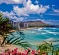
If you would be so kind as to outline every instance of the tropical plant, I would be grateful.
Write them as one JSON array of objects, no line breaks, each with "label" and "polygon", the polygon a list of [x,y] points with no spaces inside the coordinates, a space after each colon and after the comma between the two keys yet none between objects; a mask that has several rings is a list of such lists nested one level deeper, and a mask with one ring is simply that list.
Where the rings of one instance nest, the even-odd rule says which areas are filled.
[{"label": "tropical plant", "polygon": [[[21,34],[21,35],[18,36],[15,36],[12,32],[10,35],[12,35],[6,38],[7,42],[6,44],[15,44],[15,45],[18,45],[28,49],[27,48],[30,47],[30,44],[27,41],[24,41],[24,39],[25,37],[24,34],[21,34],[21,32],[19,32],[17,31],[18,34]],[[11,36],[13,36],[11,37]],[[22,33],[23,33],[23,32]]]},{"label": "tropical plant", "polygon": [[1,46],[5,43],[6,35],[10,33],[9,32],[12,28],[11,24],[9,24],[9,18],[4,17],[2,13],[0,13],[0,35],[2,35],[3,39],[2,38],[3,42],[2,41]]},{"label": "tropical plant", "polygon": [[4,16],[0,13],[0,34],[3,35],[9,32],[10,28],[11,30],[12,28],[11,24],[9,24],[9,18],[2,17]]},{"label": "tropical plant", "polygon": [[[28,47],[29,47],[29,43],[27,41],[23,41],[25,37],[23,32],[20,32],[18,29],[17,33],[21,36],[19,37],[15,36],[14,34],[9,32],[12,28],[12,27],[9,23],[9,19],[2,16],[4,15],[1,13],[0,14],[0,35],[4,36],[3,37],[3,42],[1,44],[2,47],[5,43],[5,45],[8,44],[13,44],[20,45],[25,48]],[[12,36],[11,38],[9,35],[9,34]]]},{"label": "tropical plant", "polygon": [[48,55],[48,52],[51,51],[53,52],[53,48],[52,43],[50,44],[44,41],[44,43],[40,45],[39,44],[38,51],[40,49],[42,55],[42,52],[46,52],[47,55]]}]

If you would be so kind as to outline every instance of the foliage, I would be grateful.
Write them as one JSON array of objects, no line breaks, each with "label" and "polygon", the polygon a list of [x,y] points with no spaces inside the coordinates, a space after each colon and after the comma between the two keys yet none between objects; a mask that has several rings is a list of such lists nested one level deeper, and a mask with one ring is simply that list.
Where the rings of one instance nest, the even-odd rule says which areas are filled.
[{"label": "foliage", "polygon": [[7,39],[6,35],[10,33],[9,32],[12,28],[11,24],[9,24],[9,18],[4,17],[2,13],[0,13],[0,35],[2,35],[3,39],[2,38],[3,42],[2,41],[1,46],[5,43],[6,37]]},{"label": "foliage", "polygon": [[42,44],[38,46],[38,50],[40,50],[40,55],[42,55],[43,51],[44,52],[48,55],[49,52],[51,55],[58,55],[59,54],[59,50],[58,49],[59,47],[55,47],[57,46],[55,45],[53,45],[52,42],[47,43],[45,40],[43,44],[42,42]]},{"label": "foliage", "polygon": [[[9,32],[12,29],[12,26],[9,24],[9,18],[5,18],[5,17],[4,18],[2,13],[0,13],[0,35],[2,35],[3,36],[3,42],[1,44],[2,47],[4,44],[16,44],[16,45],[21,45],[22,47],[26,48],[26,47],[29,47],[29,43],[22,40],[24,40],[24,33],[17,31],[18,34],[21,35],[21,37],[17,37],[17,36],[15,36],[14,34],[11,33],[11,35],[12,37],[10,38],[10,36],[9,35],[10,33]],[[9,34],[7,35],[7,34]],[[9,39],[8,39],[9,38]],[[15,38],[15,39],[14,38]],[[14,39],[14,40],[13,39]],[[22,42],[21,41],[22,41]]]},{"label": "foliage", "polygon": [[9,24],[9,18],[5,18],[1,12],[0,14],[0,35],[3,35],[9,32],[9,30],[13,29],[12,28],[11,24]]},{"label": "foliage", "polygon": [[51,45],[49,43],[45,42],[43,44],[39,45],[38,49],[44,50],[49,49],[47,50],[51,50]]},{"label": "foliage", "polygon": [[[15,45],[18,45],[28,49],[27,48],[30,47],[30,44],[27,41],[24,41],[25,36],[24,36],[24,33],[19,31],[19,32],[17,31],[18,34],[19,34],[19,36],[16,35],[16,36],[12,33],[9,35],[9,37],[6,38],[7,42],[6,44],[15,44]],[[23,33],[22,35],[21,33]],[[12,35],[10,36],[10,35]],[[11,36],[13,36],[11,37]]]}]

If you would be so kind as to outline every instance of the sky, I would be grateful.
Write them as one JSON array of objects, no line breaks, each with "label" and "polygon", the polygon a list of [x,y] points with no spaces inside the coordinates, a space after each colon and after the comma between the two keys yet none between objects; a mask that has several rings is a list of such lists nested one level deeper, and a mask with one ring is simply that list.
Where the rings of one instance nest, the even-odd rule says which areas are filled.
[{"label": "sky", "polygon": [[33,20],[31,21],[36,20],[41,20],[45,22],[46,23],[50,24],[59,25],[59,0],[0,0],[0,12],[3,13],[4,16],[9,18],[9,19],[14,21],[15,22],[19,22],[23,21],[21,22],[25,21],[29,21]]}]

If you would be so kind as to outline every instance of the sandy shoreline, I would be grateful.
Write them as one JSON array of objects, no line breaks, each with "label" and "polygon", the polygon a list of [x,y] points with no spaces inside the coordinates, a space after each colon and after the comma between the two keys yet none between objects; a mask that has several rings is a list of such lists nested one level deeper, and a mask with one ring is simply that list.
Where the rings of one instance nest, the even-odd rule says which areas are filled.
[{"label": "sandy shoreline", "polygon": [[30,27],[28,28],[21,28],[18,30],[25,30],[34,29],[43,28],[45,27]]}]

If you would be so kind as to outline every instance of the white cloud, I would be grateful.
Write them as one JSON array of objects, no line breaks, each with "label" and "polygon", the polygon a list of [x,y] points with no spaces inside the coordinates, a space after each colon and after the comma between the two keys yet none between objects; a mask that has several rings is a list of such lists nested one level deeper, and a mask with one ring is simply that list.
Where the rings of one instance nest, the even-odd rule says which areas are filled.
[{"label": "white cloud", "polygon": [[7,17],[13,18],[11,17],[17,15],[13,13],[13,11],[10,12],[6,11],[7,12],[0,11],[0,12],[4,14],[4,16],[9,16]]},{"label": "white cloud", "polygon": [[47,11],[48,8],[49,10],[49,6],[47,6],[39,5],[41,6],[32,4],[31,0],[27,0],[29,1],[27,2],[25,8],[29,14],[34,13],[38,14],[39,13],[43,13]]},{"label": "white cloud", "polygon": [[18,21],[22,21],[26,19],[23,17],[18,18],[16,20]]},{"label": "white cloud", "polygon": [[34,3],[38,4],[38,0],[36,0],[36,2]]},{"label": "white cloud", "polygon": [[[14,2],[19,3],[20,1],[21,0],[13,0]],[[21,1],[21,2],[22,2],[23,1]]]},{"label": "white cloud", "polygon": [[1,3],[12,4],[21,4],[26,2],[26,0],[1,0],[0,3],[1,5]]},{"label": "white cloud", "polygon": [[54,12],[59,13],[59,9],[53,9]]},{"label": "white cloud", "polygon": [[12,10],[11,12],[5,11],[7,12],[0,11],[3,15],[15,21],[21,21],[26,20],[22,17],[18,17],[20,16],[17,17],[16,15],[18,14],[15,14]]},{"label": "white cloud", "polygon": [[59,16],[59,9],[51,9],[53,10],[49,12],[51,13],[47,13],[44,15],[50,15],[55,16]]},{"label": "white cloud", "polygon": [[[46,19],[48,20],[44,20],[42,21],[48,24],[55,25],[59,25],[59,20],[54,19],[56,20]],[[55,34],[56,34],[56,33],[55,32]]]},{"label": "white cloud", "polygon": [[[24,18],[20,16],[29,16],[29,14],[37,14],[44,13],[50,8],[49,5],[45,6],[41,5],[39,7],[38,3],[37,5],[32,4],[32,2],[33,1],[29,0],[26,2],[26,0],[1,0],[0,4],[1,3],[4,2],[8,4],[19,3],[17,2],[25,4],[24,5],[24,7],[20,8],[21,7],[15,6],[13,7],[13,11],[9,12],[8,11],[4,12],[1,11],[4,15],[9,17],[10,18],[18,20],[18,21],[21,20],[21,21],[25,19]],[[17,16],[18,16],[18,17],[17,18]]]},{"label": "white cloud", "polygon": [[28,16],[28,14],[26,14],[26,9],[24,8],[19,8],[18,6],[14,6],[13,11],[19,16]]},{"label": "white cloud", "polygon": [[13,11],[20,16],[28,16],[30,14],[37,14],[44,13],[49,9],[49,5],[46,6],[40,5],[41,6],[32,4],[31,0],[29,0],[25,3],[27,4],[22,8],[17,7],[19,6],[14,6]]}]

